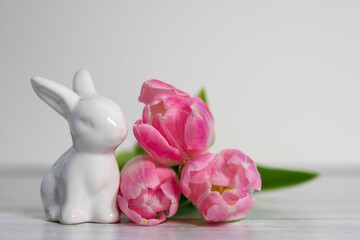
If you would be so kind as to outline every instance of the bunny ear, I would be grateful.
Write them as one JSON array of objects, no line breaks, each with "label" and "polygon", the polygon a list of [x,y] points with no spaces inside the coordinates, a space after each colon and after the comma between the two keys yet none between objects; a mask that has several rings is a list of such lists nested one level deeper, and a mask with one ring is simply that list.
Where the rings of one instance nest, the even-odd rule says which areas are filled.
[{"label": "bunny ear", "polygon": [[47,79],[40,77],[33,77],[31,81],[32,86],[37,95],[45,102],[66,119],[68,115],[75,107],[80,98],[78,95],[69,89],[57,83]]},{"label": "bunny ear", "polygon": [[92,95],[97,95],[97,93],[95,89],[93,84],[92,79],[88,71],[84,69],[79,69],[81,70],[78,70],[74,77],[73,84],[73,89],[77,94],[81,96]]}]

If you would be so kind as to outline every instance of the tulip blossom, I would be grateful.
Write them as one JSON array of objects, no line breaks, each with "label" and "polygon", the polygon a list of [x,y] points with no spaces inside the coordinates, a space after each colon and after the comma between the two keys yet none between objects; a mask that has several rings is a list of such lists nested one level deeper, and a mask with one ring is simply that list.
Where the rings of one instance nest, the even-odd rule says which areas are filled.
[{"label": "tulip blossom", "polygon": [[156,225],[162,222],[168,217],[173,216],[177,211],[180,194],[178,177],[172,169],[158,164],[149,156],[141,155],[129,161],[123,168],[121,172],[120,189],[118,198],[118,202],[121,212],[134,222],[143,225]]},{"label": "tulip blossom", "polygon": [[209,109],[203,100],[197,96],[192,97],[186,93],[181,91],[170,85],[158,80],[149,80],[143,84],[140,96],[139,101],[146,104],[143,110],[142,119],[137,121],[134,125],[133,132],[140,146],[157,161],[168,166],[176,165],[192,159],[197,156],[205,152],[213,143],[215,138],[214,129],[214,119]]},{"label": "tulip blossom", "polygon": [[244,217],[251,208],[254,200],[250,197],[254,190],[261,191],[261,177],[252,159],[240,151],[227,149],[217,154],[208,153],[201,155],[186,163],[182,171],[180,183],[181,191],[199,210],[204,218],[208,221],[229,221],[238,219]]}]

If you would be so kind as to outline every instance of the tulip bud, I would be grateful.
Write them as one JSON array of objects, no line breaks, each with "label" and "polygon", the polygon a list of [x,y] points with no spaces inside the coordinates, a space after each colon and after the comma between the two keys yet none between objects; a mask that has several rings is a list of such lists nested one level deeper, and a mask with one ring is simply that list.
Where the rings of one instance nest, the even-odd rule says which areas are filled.
[{"label": "tulip bud", "polygon": [[185,161],[190,160],[206,151],[213,143],[215,138],[214,129],[214,119],[207,105],[197,96],[192,97],[170,85],[157,80],[149,80],[143,84],[139,101],[145,103],[146,105],[143,111],[142,120],[138,120],[134,125],[133,132],[140,146],[157,161],[165,165],[170,166],[180,164]]},{"label": "tulip bud", "polygon": [[227,149],[221,151],[220,154],[214,154],[208,153],[201,155],[186,163],[182,171],[180,183],[180,187],[182,192],[199,210],[204,218],[208,221],[230,221],[245,217],[246,213],[251,209],[254,200],[250,197],[255,190],[261,191],[261,178],[259,173],[253,160],[240,151]]},{"label": "tulip bud", "polygon": [[135,223],[143,225],[156,225],[162,222],[168,217],[173,216],[177,211],[180,194],[178,177],[172,169],[158,164],[149,156],[141,155],[129,161],[123,168],[121,172],[120,189],[118,199],[118,203],[121,211]]}]

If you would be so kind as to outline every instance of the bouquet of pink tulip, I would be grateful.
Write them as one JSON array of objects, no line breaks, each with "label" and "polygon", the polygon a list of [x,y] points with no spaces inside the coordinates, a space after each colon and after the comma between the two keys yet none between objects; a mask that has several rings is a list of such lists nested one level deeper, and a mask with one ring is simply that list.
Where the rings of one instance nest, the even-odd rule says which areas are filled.
[{"label": "bouquet of pink tulip", "polygon": [[179,202],[182,207],[188,204],[193,204],[207,221],[230,221],[243,218],[253,205],[252,193],[256,190],[275,188],[300,183],[313,178],[318,175],[313,173],[267,168],[256,166],[253,160],[241,151],[233,149],[226,149],[217,154],[206,152],[215,141],[214,118],[206,103],[205,90],[192,97],[188,94],[166,83],[156,80],[149,80],[142,85],[139,101],[145,104],[141,119],[134,124],[133,131],[139,145],[135,149],[118,154],[117,158],[121,172],[120,188],[118,202],[121,212],[137,224],[146,225],[156,225],[175,215],[179,207]]}]

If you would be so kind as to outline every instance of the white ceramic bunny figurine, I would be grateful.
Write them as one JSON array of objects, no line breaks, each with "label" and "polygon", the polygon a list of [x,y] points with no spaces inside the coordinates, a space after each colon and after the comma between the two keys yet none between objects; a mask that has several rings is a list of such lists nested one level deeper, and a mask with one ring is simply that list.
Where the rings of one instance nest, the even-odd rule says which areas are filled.
[{"label": "white ceramic bunny figurine", "polygon": [[109,99],[98,95],[95,90],[89,73],[85,70],[79,70],[75,75],[73,82],[73,91],[55,82],[39,77],[31,78],[31,85],[39,97],[54,109],[68,121],[73,141],[73,147],[63,154],[44,176],[41,186],[41,195],[46,216],[50,221],[58,221],[65,224],[75,224],[85,222],[112,223],[119,220],[119,213],[116,203],[120,177],[118,166],[115,158],[114,151],[123,141],[126,137],[127,131],[124,115],[118,105]]}]

